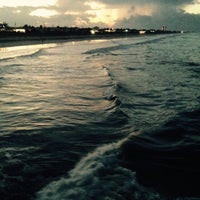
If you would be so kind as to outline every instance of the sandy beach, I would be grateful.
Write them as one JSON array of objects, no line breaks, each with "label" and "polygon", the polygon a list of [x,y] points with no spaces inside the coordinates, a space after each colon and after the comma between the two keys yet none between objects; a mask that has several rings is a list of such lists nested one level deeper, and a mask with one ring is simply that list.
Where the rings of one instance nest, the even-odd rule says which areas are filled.
[{"label": "sandy beach", "polygon": [[113,35],[80,35],[62,36],[32,36],[14,37],[0,37],[0,48],[15,46],[27,45],[40,44],[57,43],[57,42],[61,43],[64,42],[81,40],[85,40],[104,39],[110,39],[124,37],[132,37],[136,35],[128,35],[117,34]]}]

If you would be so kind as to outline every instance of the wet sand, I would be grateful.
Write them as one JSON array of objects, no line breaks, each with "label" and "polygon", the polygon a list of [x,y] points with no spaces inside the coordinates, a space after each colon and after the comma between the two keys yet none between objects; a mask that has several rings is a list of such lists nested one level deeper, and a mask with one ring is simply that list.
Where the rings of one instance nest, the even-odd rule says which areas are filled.
[{"label": "wet sand", "polygon": [[71,41],[84,40],[102,39],[106,39],[111,38],[109,39],[124,37],[132,37],[135,35],[127,35],[118,34],[114,35],[84,35],[78,36],[80,35],[62,36],[25,36],[21,37],[17,36],[7,37],[0,37],[0,48],[5,47],[18,46],[25,45],[42,44],[55,43],[59,42],[59,43]]}]

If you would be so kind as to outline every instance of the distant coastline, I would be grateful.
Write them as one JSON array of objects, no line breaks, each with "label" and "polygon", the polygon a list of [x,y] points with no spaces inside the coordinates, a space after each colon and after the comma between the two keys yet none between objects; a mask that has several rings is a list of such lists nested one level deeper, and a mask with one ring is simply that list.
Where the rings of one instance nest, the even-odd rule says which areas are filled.
[{"label": "distant coastline", "polygon": [[168,31],[164,29],[162,30],[148,29],[150,30],[141,29],[143,30],[131,29],[111,29],[107,28],[101,29],[97,27],[91,28],[80,28],[74,27],[70,28],[64,27],[35,27],[25,26],[21,28],[5,28],[0,30],[0,48],[3,47],[22,45],[39,44],[57,42],[65,42],[73,40],[98,39],[116,38],[123,37],[130,37],[142,35],[168,34],[182,33],[179,31]]}]

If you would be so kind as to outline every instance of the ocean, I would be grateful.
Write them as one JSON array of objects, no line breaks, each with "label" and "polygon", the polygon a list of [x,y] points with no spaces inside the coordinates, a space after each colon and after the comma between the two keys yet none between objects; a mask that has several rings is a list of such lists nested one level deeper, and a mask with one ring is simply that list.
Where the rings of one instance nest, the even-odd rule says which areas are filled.
[{"label": "ocean", "polygon": [[199,58],[200,46],[200,35],[196,33],[186,33],[184,34],[148,35],[108,39],[73,41],[0,48],[0,200],[7,200],[171,200],[195,200],[200,199],[200,188],[198,183],[200,179],[200,74],[200,62]]}]

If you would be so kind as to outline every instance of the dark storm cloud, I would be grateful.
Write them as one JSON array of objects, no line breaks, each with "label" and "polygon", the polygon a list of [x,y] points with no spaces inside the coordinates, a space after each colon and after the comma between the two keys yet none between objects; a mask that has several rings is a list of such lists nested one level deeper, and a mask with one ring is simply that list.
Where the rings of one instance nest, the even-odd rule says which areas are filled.
[{"label": "dark storm cloud", "polygon": [[[165,25],[171,30],[187,30],[200,31],[200,27],[198,24],[200,20],[200,15],[198,14],[190,14],[183,10],[184,5],[193,4],[197,1],[191,0],[175,0],[177,1],[171,0],[101,0],[101,2],[107,3],[111,4],[112,3],[116,5],[119,4],[129,4],[130,6],[130,10],[132,10],[133,14],[130,16],[118,21],[116,25],[116,26],[120,26],[138,28],[156,28],[158,29]],[[154,13],[153,11],[151,15],[140,14],[138,14],[134,15],[134,9],[135,10],[136,10],[138,6],[144,6],[145,8],[145,5],[154,5]]]},{"label": "dark storm cloud", "polygon": [[165,8],[161,7],[152,16],[131,16],[130,18],[124,19],[116,24],[119,26],[124,25],[122,24],[127,24],[132,27],[139,28],[152,28],[161,29],[162,25],[166,25],[168,29],[172,30],[199,31],[200,31],[199,20],[200,22],[200,15],[190,14],[189,14],[184,11],[180,9],[176,9],[176,7],[172,7],[167,6],[163,7]]}]

